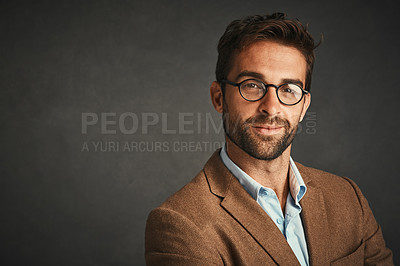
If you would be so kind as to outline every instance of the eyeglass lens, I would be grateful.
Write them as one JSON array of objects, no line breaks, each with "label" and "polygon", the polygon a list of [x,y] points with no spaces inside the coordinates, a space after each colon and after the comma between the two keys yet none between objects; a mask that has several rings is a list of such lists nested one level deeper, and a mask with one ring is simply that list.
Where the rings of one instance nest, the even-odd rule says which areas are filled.
[{"label": "eyeglass lens", "polygon": [[[242,96],[247,100],[252,101],[256,101],[262,98],[265,94],[267,89],[264,84],[258,81],[254,80],[247,80],[240,85],[240,92]],[[302,93],[303,94],[302,90],[298,85],[294,84],[283,84],[277,89],[277,93],[278,97],[283,103],[288,104],[294,104],[298,102],[302,97]]]}]

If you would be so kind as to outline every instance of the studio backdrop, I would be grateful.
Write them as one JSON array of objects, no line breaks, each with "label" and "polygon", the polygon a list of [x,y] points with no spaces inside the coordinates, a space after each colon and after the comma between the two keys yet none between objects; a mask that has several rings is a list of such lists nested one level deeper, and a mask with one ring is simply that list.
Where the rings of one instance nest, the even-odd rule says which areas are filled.
[{"label": "studio backdrop", "polygon": [[353,179],[361,188],[382,228],[387,244],[394,252],[395,262],[400,263],[399,202],[399,98],[400,27],[398,2],[388,0],[376,1],[176,1],[149,0],[145,1],[0,1],[0,7],[1,169],[1,217],[2,265],[144,265],[144,229],[148,213],[197,174],[212,153],[223,145],[224,139],[221,117],[213,108],[209,96],[209,85],[215,80],[216,44],[230,21],[247,15],[283,12],[309,25],[309,30],[317,41],[323,36],[323,43],[317,48],[311,95],[311,106],[298,131],[293,147],[292,157],[303,164]]}]

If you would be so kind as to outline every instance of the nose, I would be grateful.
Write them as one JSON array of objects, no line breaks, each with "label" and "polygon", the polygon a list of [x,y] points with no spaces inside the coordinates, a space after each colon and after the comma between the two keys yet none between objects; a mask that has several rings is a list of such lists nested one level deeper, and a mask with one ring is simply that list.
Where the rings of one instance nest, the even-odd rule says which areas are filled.
[{"label": "nose", "polygon": [[279,114],[281,110],[281,104],[277,96],[276,90],[277,89],[271,86],[267,88],[267,91],[264,97],[260,100],[259,109],[260,112],[267,114],[270,116],[275,116]]}]

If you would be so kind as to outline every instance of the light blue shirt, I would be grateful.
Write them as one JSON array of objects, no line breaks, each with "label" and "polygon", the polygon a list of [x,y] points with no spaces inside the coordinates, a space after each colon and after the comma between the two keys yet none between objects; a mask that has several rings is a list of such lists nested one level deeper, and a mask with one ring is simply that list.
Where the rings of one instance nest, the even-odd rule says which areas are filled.
[{"label": "light blue shirt", "polygon": [[228,157],[225,144],[220,153],[221,158],[223,162],[232,174],[238,179],[240,183],[245,189],[257,202],[271,218],[285,237],[287,241],[301,265],[309,265],[309,259],[306,240],[300,214],[302,209],[300,205],[300,201],[306,192],[306,187],[302,178],[292,158],[290,156],[289,171],[289,182],[290,192],[288,195],[284,214],[282,213],[282,209],[279,201],[273,189],[262,186],[241,169]]}]

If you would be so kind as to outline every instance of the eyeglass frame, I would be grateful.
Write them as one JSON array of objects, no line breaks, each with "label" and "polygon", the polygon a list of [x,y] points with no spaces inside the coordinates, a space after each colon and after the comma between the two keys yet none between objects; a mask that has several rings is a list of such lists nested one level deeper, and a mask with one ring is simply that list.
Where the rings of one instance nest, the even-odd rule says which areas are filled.
[{"label": "eyeglass frame", "polygon": [[[294,83],[284,83],[280,85],[271,84],[267,84],[260,80],[256,79],[247,79],[237,83],[227,80],[221,80],[220,82],[229,84],[230,85],[238,87],[239,92],[242,98],[250,102],[255,102],[260,100],[265,96],[268,91],[268,87],[274,87],[276,92],[277,97],[280,103],[281,103],[288,106],[292,106],[297,104],[303,99],[305,94],[306,95],[310,93],[304,89],[299,85]],[[243,96],[240,88],[243,83],[250,80],[252,80],[262,83],[265,88],[264,93],[259,99],[255,100],[249,100],[247,99]],[[292,84],[300,88],[302,92],[302,95],[300,99],[295,103],[291,104],[287,104],[285,103],[279,98],[278,91],[281,87],[288,84]]]}]

